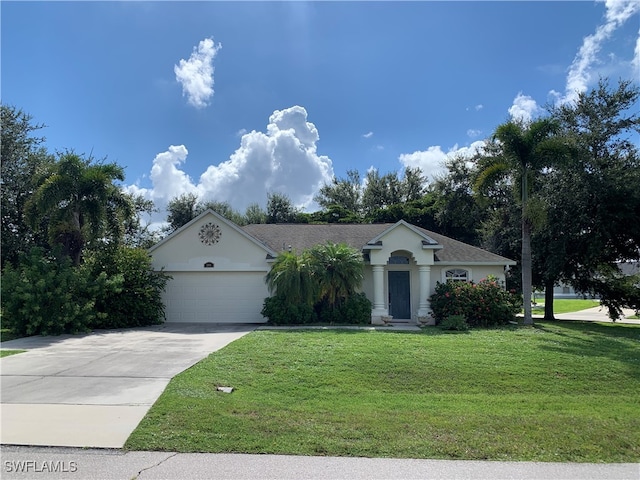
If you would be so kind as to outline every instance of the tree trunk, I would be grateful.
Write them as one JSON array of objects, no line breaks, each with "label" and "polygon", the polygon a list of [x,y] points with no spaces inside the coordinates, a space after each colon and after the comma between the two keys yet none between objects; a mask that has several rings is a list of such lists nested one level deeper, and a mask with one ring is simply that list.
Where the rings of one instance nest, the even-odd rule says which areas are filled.
[{"label": "tree trunk", "polygon": [[553,294],[554,284],[555,282],[551,280],[547,280],[545,283],[545,307],[544,320],[555,320],[553,309],[554,296]]},{"label": "tree trunk", "polygon": [[523,323],[526,325],[533,325],[531,302],[532,288],[532,266],[531,243],[531,227],[523,212],[522,225],[522,251],[521,255],[522,273],[523,306],[524,308],[524,318]]}]

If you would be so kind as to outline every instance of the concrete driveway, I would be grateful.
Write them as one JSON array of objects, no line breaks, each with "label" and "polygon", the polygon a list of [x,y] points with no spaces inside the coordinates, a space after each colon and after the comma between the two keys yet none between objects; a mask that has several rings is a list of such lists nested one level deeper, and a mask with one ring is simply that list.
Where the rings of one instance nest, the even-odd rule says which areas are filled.
[{"label": "concrete driveway", "polygon": [[120,448],[165,388],[172,377],[190,367],[211,353],[252,331],[256,327],[251,325],[164,324],[159,326],[117,330],[104,330],[85,335],[64,335],[57,337],[30,337],[1,343],[1,349],[22,349],[28,352],[3,358],[0,362],[1,385],[0,394],[0,444]]}]

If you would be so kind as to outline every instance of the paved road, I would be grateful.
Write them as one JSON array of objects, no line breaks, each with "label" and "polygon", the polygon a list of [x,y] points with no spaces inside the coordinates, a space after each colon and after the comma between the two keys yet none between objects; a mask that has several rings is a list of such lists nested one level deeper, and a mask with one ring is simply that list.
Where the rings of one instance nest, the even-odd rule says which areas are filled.
[{"label": "paved road", "polygon": [[231,479],[236,480],[283,479],[287,480],[372,479],[518,479],[525,480],[552,479],[637,480],[640,476],[640,464],[594,464],[522,462],[452,461],[442,460],[351,458],[229,454],[178,454],[170,452],[123,452],[119,450],[91,450],[26,447],[4,447],[0,453],[2,468],[0,476],[4,479],[80,479],[89,480],[134,479],[139,480],[162,479]]},{"label": "paved road", "polygon": [[0,362],[1,373],[0,410],[0,444],[121,448],[128,437],[163,391],[172,377],[198,362],[210,353],[223,347],[253,330],[253,325],[164,324],[158,326],[130,329],[98,331],[87,335],[62,335],[58,337],[29,337],[2,343],[2,349],[24,349],[28,352],[3,358]]}]

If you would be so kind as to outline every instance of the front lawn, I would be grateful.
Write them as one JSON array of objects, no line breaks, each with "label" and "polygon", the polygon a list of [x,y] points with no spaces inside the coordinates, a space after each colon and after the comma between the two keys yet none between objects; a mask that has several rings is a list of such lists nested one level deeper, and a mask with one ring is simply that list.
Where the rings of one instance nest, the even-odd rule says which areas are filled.
[{"label": "front lawn", "polygon": [[[337,330],[256,331],[233,343],[174,378],[126,443],[127,449],[190,452],[228,452],[381,457],[598,462],[640,462],[640,326],[570,322],[539,322],[533,327],[481,330],[452,334],[431,326],[421,333]],[[235,387],[233,394],[216,391],[217,386]]]},{"label": "front lawn", "polygon": [[0,350],[0,358],[21,353],[22,353],[26,350]]},{"label": "front lawn", "polygon": [[[553,306],[554,314],[569,313],[587,309],[597,307],[601,304],[598,300],[586,299],[554,299]],[[538,304],[532,308],[532,313],[544,315],[544,302]]]}]

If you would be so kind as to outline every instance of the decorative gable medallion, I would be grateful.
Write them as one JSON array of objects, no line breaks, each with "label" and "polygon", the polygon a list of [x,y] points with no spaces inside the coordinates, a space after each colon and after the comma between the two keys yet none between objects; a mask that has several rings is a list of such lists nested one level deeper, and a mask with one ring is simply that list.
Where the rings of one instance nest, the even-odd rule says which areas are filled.
[{"label": "decorative gable medallion", "polygon": [[206,245],[212,245],[218,242],[221,236],[221,231],[219,226],[211,222],[210,222],[201,226],[199,233],[199,237],[201,242]]}]

